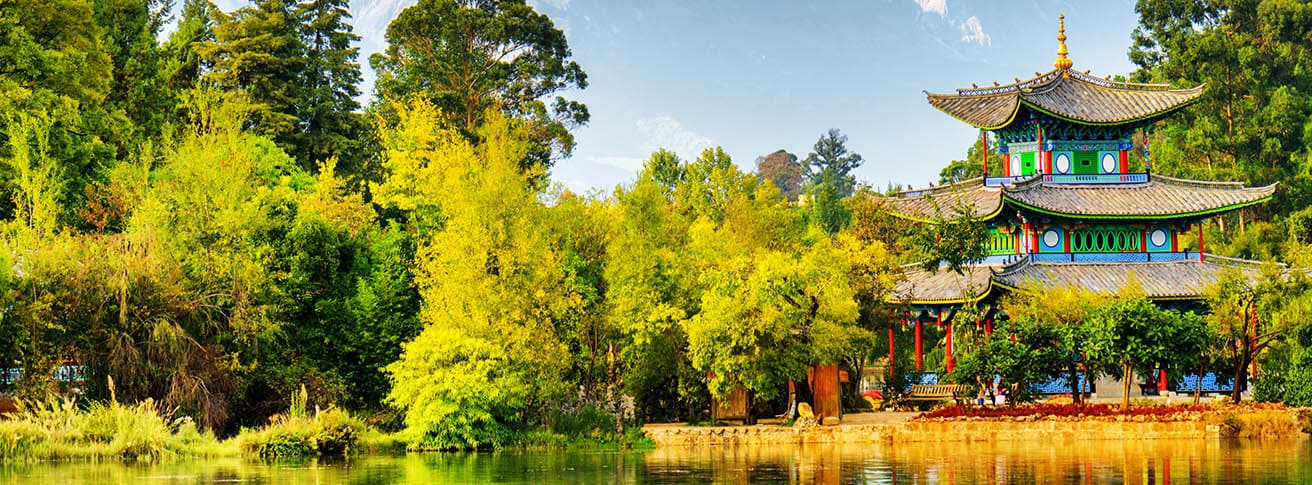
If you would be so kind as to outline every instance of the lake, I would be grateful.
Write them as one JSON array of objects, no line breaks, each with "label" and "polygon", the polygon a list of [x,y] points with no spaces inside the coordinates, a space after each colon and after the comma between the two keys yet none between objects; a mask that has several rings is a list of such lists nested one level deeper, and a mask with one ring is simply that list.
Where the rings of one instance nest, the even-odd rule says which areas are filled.
[{"label": "lake", "polygon": [[628,452],[592,450],[427,454],[359,457],[348,461],[266,462],[237,459],[223,459],[137,465],[101,463],[23,464],[0,466],[0,484],[211,483],[269,483],[274,484],[511,483],[539,485],[557,483],[663,483],[968,484],[972,483],[1045,484],[1231,484],[1312,483],[1312,453],[1307,440],[1271,441],[1199,441],[1148,440],[1057,443],[941,444],[920,443],[908,446],[813,445],[768,447],[672,448]]}]

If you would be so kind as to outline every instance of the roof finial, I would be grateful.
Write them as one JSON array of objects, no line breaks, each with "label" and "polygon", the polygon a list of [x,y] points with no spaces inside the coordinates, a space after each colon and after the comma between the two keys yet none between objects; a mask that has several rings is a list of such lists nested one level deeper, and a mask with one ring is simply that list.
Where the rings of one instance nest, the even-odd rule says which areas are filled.
[{"label": "roof finial", "polygon": [[1057,52],[1058,57],[1054,63],[1055,68],[1063,71],[1063,77],[1069,77],[1069,70],[1074,63],[1067,57],[1068,51],[1065,42],[1067,38],[1064,31],[1064,14],[1059,14],[1059,34],[1057,38],[1059,45]]}]

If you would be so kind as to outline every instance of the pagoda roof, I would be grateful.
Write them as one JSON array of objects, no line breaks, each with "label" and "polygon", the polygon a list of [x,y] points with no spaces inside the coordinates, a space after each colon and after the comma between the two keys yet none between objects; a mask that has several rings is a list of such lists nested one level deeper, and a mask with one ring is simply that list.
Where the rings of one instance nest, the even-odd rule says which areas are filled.
[{"label": "pagoda roof", "polygon": [[1035,261],[1026,256],[1007,266],[976,266],[963,268],[964,275],[942,269],[934,274],[916,268],[907,270],[890,298],[890,302],[917,305],[944,305],[973,303],[988,295],[996,288],[1015,290],[1029,283],[1051,288],[1067,286],[1079,287],[1103,294],[1114,294],[1135,281],[1151,300],[1195,300],[1203,298],[1207,286],[1215,282],[1225,268],[1237,268],[1251,278],[1257,277],[1261,266],[1260,262],[1228,258],[1208,254],[1202,261],[1195,259],[1150,262],[1060,263]]},{"label": "pagoda roof", "polygon": [[1107,219],[1158,219],[1166,217],[1194,216],[1220,213],[1264,202],[1274,194],[1276,184],[1251,188],[1237,182],[1209,182],[1172,178],[1154,174],[1144,183],[1108,184],[1061,184],[1045,183],[1038,177],[1013,184],[1005,188],[1002,194],[1006,201],[1033,211],[1055,215]]},{"label": "pagoda roof", "polygon": [[930,104],[944,112],[973,126],[990,130],[999,129],[1011,124],[1023,107],[1061,119],[1083,124],[1102,125],[1116,125],[1148,120],[1164,115],[1185,106],[1199,98],[1203,89],[1202,85],[1187,89],[1171,89],[1169,85],[1116,82],[1065,69],[1055,69],[1030,79],[1003,86],[958,89],[956,94],[938,94],[926,92]]},{"label": "pagoda roof", "polygon": [[1026,258],[993,274],[994,284],[1011,289],[1016,289],[1027,283],[1037,284],[1046,287],[1081,287],[1100,294],[1114,294],[1135,281],[1143,290],[1148,298],[1158,300],[1199,299],[1203,297],[1207,286],[1215,282],[1221,271],[1226,268],[1237,268],[1250,277],[1257,277],[1261,262],[1226,258],[1209,254],[1202,260],[1186,260],[1159,262],[1121,263],[1059,263],[1035,262]]},{"label": "pagoda roof", "polygon": [[1210,182],[1181,179],[1152,174],[1143,182],[1119,183],[1066,183],[1049,181],[1045,179],[1064,180],[1040,175],[1002,186],[987,186],[979,179],[924,190],[904,192],[890,196],[887,201],[890,212],[900,217],[923,222],[931,222],[954,215],[957,210],[964,210],[978,218],[988,219],[1002,212],[1004,203],[1034,212],[1065,217],[1087,219],[1143,220],[1210,215],[1265,202],[1272,197],[1277,184],[1260,187],[1247,187],[1237,182]]}]

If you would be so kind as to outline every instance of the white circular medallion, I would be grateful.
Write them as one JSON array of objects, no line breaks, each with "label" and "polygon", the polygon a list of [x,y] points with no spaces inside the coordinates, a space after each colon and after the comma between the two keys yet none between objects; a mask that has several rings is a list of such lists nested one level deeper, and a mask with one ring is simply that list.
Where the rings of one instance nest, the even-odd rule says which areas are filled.
[{"label": "white circular medallion", "polygon": [[1060,240],[1060,236],[1057,230],[1053,229],[1048,229],[1043,235],[1043,243],[1045,247],[1052,248],[1056,247]]},{"label": "white circular medallion", "polygon": [[1009,156],[1010,160],[1011,168],[1010,172],[1012,176],[1018,176],[1022,175],[1021,170],[1021,158],[1019,154],[1014,154]]},{"label": "white circular medallion", "polygon": [[1118,162],[1117,157],[1112,154],[1108,153],[1102,157],[1102,168],[1104,173],[1118,173]]},{"label": "white circular medallion", "polygon": [[1064,153],[1057,155],[1055,162],[1055,168],[1057,173],[1066,174],[1070,172],[1071,164],[1069,155]]},{"label": "white circular medallion", "polygon": [[1152,245],[1156,247],[1161,247],[1166,245],[1167,239],[1167,234],[1165,230],[1161,229],[1155,229],[1150,235],[1150,241]]}]

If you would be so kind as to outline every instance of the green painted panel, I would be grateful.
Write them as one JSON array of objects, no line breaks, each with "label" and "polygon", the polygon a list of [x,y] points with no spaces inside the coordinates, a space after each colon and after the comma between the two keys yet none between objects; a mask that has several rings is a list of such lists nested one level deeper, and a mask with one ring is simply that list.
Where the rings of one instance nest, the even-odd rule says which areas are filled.
[{"label": "green painted panel", "polygon": [[1035,170],[1035,152],[1024,152],[1019,154],[1021,157],[1021,175],[1026,176],[1034,174]]},{"label": "green painted panel", "polygon": [[1089,151],[1075,151],[1073,154],[1074,161],[1073,174],[1096,174],[1100,173],[1098,163],[1097,152]]},{"label": "green painted panel", "polygon": [[1072,232],[1070,236],[1070,244],[1071,252],[1078,253],[1135,252],[1141,252],[1143,235],[1139,229],[1121,226],[1097,226],[1081,228]]},{"label": "green painted panel", "polygon": [[1016,236],[1011,233],[1006,233],[1001,231],[996,228],[990,228],[988,237],[986,241],[986,255],[1007,255],[1016,253]]}]

